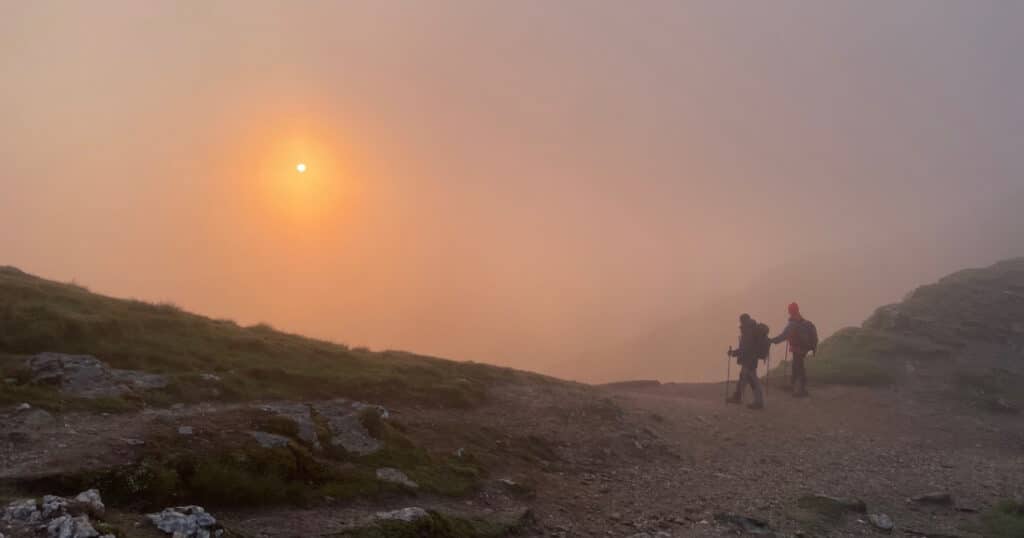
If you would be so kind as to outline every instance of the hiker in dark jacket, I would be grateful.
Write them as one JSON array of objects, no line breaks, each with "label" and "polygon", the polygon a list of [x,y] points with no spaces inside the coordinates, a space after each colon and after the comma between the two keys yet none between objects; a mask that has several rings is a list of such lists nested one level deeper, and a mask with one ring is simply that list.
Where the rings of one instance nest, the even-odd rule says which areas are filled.
[{"label": "hiker in dark jacket", "polygon": [[742,403],[742,396],[745,384],[749,384],[753,390],[755,402],[747,406],[752,409],[764,409],[763,390],[757,375],[757,364],[756,333],[757,323],[747,314],[741,314],[740,319],[740,333],[739,348],[731,351],[730,355],[737,358],[737,363],[742,367],[734,395],[726,399],[728,403]]},{"label": "hiker in dark jacket", "polygon": [[[793,397],[808,397],[805,364],[806,355],[812,350],[811,343],[806,341],[801,335],[806,323],[800,312],[798,304],[794,302],[788,306],[789,320],[784,330],[777,336],[771,339],[771,344],[777,344],[787,340],[792,356],[792,365],[791,384]],[[814,338],[816,340],[816,329]]]}]

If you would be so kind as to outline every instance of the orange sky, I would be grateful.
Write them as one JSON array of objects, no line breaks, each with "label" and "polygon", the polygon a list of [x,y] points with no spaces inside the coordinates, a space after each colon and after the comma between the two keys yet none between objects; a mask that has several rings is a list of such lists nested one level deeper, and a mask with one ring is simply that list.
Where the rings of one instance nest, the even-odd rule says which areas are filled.
[{"label": "orange sky", "polygon": [[[322,2],[287,3],[266,1],[153,3],[122,0],[97,3],[35,2],[0,6],[0,182],[0,262],[114,295],[173,301],[190,310],[376,348],[397,348],[566,373],[557,365],[584,351],[620,345],[722,295],[740,293],[765,270],[863,249],[921,253],[921,265],[896,284],[881,274],[849,275],[860,286],[881,286],[880,298],[897,297],[910,280],[1020,252],[1013,217],[1021,188],[1024,77],[1017,68],[1022,8],[1014,4],[909,2],[871,7],[859,3],[727,5],[716,2]],[[818,305],[848,324],[869,313]],[[673,370],[665,377],[707,377],[705,371]]]}]

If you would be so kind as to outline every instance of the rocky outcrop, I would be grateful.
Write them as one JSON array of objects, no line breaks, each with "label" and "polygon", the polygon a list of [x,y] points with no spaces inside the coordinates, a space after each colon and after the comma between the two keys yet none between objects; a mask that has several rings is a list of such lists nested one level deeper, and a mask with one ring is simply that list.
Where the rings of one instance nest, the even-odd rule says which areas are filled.
[{"label": "rocky outcrop", "polygon": [[71,499],[46,494],[41,500],[27,499],[13,501],[4,509],[0,518],[8,528],[18,534],[33,534],[37,528],[43,530],[48,538],[114,538],[113,535],[100,535],[93,525],[90,516],[102,515],[105,508],[98,490],[88,490]]},{"label": "rocky outcrop", "polygon": [[57,386],[62,393],[79,398],[108,398],[167,387],[167,379],[161,375],[131,370],[114,369],[98,359],[87,355],[69,355],[57,353],[41,353],[26,360],[25,365],[29,371],[31,384]]},{"label": "rocky outcrop", "polygon": [[[373,454],[381,449],[381,443],[371,435],[363,425],[360,414],[368,411],[376,413],[383,419],[387,419],[390,415],[384,407],[345,399],[337,399],[313,404],[289,403],[276,403],[263,405],[261,409],[266,412],[289,419],[297,425],[297,438],[315,449],[323,449],[325,444],[331,447],[340,448],[352,454],[363,455]],[[323,433],[327,433],[327,438],[321,439]],[[264,436],[265,442],[270,439]]]},{"label": "rocky outcrop", "polygon": [[223,536],[224,530],[218,525],[217,520],[200,506],[182,506],[180,507],[168,508],[158,513],[151,514],[147,516],[157,529],[176,538],[207,538]]},{"label": "rocky outcrop", "polygon": [[329,444],[334,447],[339,447],[352,454],[363,455],[373,454],[381,449],[381,444],[377,439],[373,438],[363,425],[360,416],[364,409],[368,409],[379,414],[383,418],[388,418],[388,412],[383,407],[370,405],[359,402],[343,401],[335,401],[313,404],[313,410],[325,421],[330,432]]}]

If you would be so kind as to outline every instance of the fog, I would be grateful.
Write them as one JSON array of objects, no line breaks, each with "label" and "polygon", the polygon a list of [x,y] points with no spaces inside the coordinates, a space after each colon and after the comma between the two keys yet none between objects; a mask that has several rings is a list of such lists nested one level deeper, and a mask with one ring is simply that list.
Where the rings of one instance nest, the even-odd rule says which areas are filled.
[{"label": "fog", "polygon": [[0,263],[116,296],[171,302],[201,313],[379,349],[393,348],[526,368],[587,381],[643,377],[690,381],[721,377],[721,351],[734,342],[735,318],[742,311],[781,327],[786,303],[795,299],[824,332],[861,321],[872,309],[948,272],[1024,253],[1024,151],[1023,4],[1011,2],[629,2],[565,1],[481,2],[139,2],[6,2],[0,13]]}]

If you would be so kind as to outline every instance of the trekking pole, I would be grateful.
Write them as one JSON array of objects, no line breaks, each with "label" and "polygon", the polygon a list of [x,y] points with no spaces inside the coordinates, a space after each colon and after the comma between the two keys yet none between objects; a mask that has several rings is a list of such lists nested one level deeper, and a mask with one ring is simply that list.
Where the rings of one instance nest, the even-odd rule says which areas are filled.
[{"label": "trekking pole", "polygon": [[725,388],[725,394],[727,400],[729,397],[729,388],[731,373],[731,356],[732,348],[731,345],[727,354],[727,376]]}]

